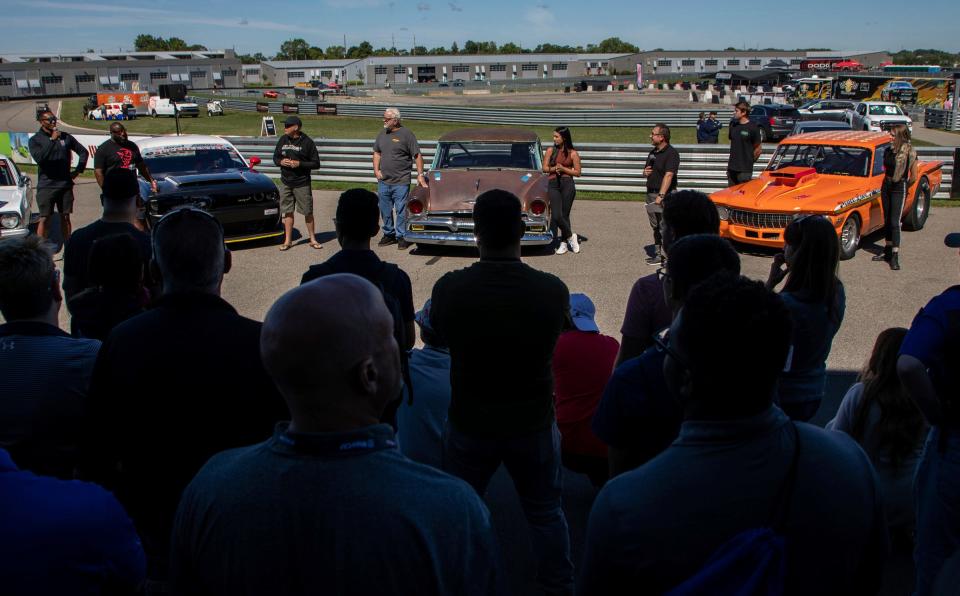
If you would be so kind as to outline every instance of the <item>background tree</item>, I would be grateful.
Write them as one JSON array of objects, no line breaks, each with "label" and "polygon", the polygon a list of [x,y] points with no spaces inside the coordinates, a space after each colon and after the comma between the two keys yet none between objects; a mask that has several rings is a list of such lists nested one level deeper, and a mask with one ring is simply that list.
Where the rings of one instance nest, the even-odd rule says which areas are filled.
[{"label": "background tree", "polygon": [[280,50],[276,56],[277,60],[298,60],[309,59],[310,46],[303,38],[294,38],[283,42],[280,47]]},{"label": "background tree", "polygon": [[327,47],[324,51],[325,56],[329,59],[338,59],[344,57],[345,53],[345,48],[342,46],[336,45]]},{"label": "background tree", "polygon": [[522,48],[517,44],[513,42],[508,42],[499,47],[499,54],[522,54]]},{"label": "background tree", "polygon": [[138,34],[134,41],[134,46],[136,51],[204,51],[208,49],[204,46],[199,44],[187,44],[183,39],[176,37],[167,38],[157,37],[147,34]]},{"label": "background tree", "polygon": [[602,40],[596,47],[598,52],[603,53],[635,53],[639,52],[639,47],[624,41],[617,37],[612,37]]}]

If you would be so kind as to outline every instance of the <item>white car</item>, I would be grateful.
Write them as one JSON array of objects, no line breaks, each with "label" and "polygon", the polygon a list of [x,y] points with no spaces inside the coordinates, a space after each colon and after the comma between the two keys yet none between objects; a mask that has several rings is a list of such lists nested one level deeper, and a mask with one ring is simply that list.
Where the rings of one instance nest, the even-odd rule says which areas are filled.
[{"label": "white car", "polygon": [[29,225],[32,220],[32,210],[34,195],[32,181],[25,175],[21,173],[14,162],[5,155],[0,154],[0,238],[15,237],[21,237],[29,234]]},{"label": "white car", "polygon": [[912,120],[897,104],[890,102],[869,101],[858,103],[854,109],[847,112],[847,121],[853,130],[874,131],[884,131],[896,124],[905,124],[912,133]]},{"label": "white car", "polygon": [[166,116],[174,117],[179,113],[179,117],[184,117],[189,116],[194,118],[199,116],[199,108],[196,103],[188,102],[174,102],[167,98],[161,98],[158,96],[150,96],[148,104],[148,113],[151,117]]},{"label": "white car", "polygon": [[810,100],[798,107],[799,112],[806,114],[845,114],[847,111],[855,109],[855,103],[847,100],[820,99]]}]

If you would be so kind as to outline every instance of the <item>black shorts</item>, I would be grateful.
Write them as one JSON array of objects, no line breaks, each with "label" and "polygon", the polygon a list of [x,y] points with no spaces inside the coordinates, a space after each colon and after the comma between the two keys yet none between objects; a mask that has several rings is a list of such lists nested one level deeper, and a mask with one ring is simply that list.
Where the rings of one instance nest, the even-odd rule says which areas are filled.
[{"label": "black shorts", "polygon": [[38,212],[41,217],[48,217],[52,215],[55,207],[62,214],[69,214],[73,212],[74,196],[72,186],[59,188],[39,188],[36,192],[36,200]]}]

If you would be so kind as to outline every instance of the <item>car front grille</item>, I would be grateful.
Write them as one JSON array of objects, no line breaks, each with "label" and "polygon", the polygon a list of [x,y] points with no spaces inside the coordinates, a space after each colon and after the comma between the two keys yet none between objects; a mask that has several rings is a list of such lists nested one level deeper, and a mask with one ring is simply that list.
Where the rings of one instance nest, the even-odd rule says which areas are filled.
[{"label": "car front grille", "polygon": [[728,218],[731,223],[744,226],[756,228],[776,228],[781,229],[786,228],[793,219],[793,214],[777,213],[763,213],[731,209],[730,208]]}]

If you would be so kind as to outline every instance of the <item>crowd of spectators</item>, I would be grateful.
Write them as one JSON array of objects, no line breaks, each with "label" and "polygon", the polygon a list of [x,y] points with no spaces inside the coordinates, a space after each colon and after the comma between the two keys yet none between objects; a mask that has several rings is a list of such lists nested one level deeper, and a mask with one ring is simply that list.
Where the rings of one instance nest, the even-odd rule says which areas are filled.
[{"label": "crowd of spectators", "polygon": [[[136,229],[133,197],[104,196],[104,218],[74,232],[65,249],[63,283],[48,248],[38,237],[0,240],[0,366],[5,372],[0,408],[0,583],[12,593],[265,594],[502,594],[510,590],[502,550],[483,496],[501,463],[512,481],[529,528],[538,585],[547,594],[673,593],[680,594],[867,594],[879,591],[891,545],[915,549],[917,595],[927,596],[955,575],[960,537],[960,413],[953,401],[960,384],[960,285],[934,298],[907,329],[886,329],[826,430],[809,423],[825,397],[826,360],[846,307],[834,228],[820,216],[795,219],[786,229],[784,254],[775,257],[766,283],[741,277],[739,254],[719,233],[717,210],[703,193],[675,190],[657,203],[663,265],[631,288],[620,343],[598,328],[594,301],[520,259],[524,225],[519,198],[501,189],[480,194],[473,210],[480,260],[442,276],[417,312],[409,275],[370,249],[381,225],[378,195],[356,188],[339,196],[335,222],[340,251],[303,273],[300,285],[280,296],[261,323],[242,316],[219,293],[233,262],[217,218],[190,206],[171,211],[147,235]],[[575,560],[561,499],[564,474],[583,473],[596,488],[582,560]],[[71,335],[58,328],[58,314],[65,301],[71,313]],[[946,245],[960,248],[960,235],[951,234]],[[745,332],[729,334],[730,320]]]}]

